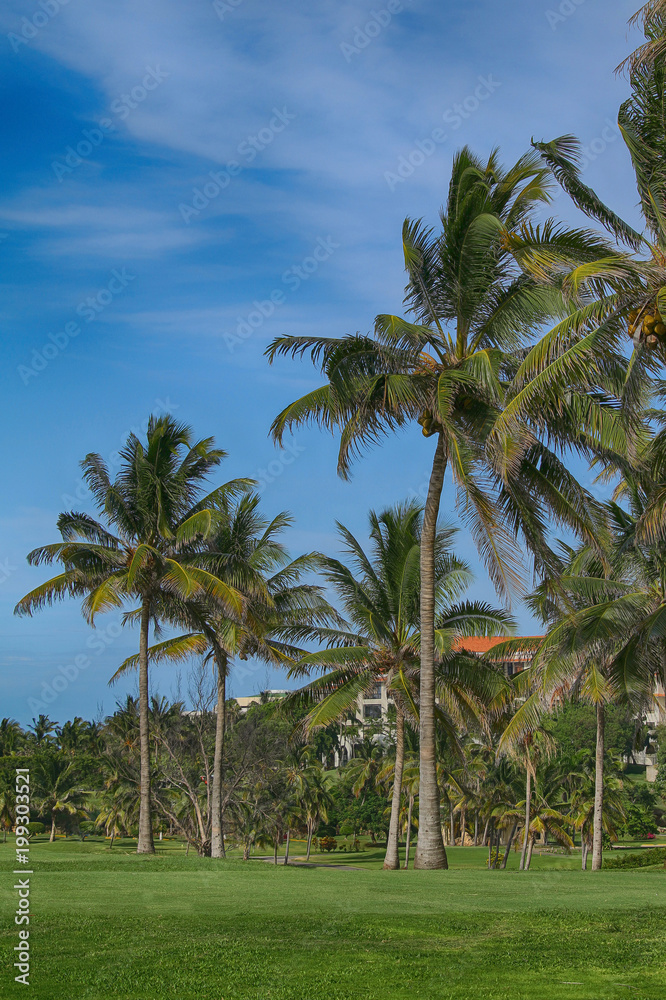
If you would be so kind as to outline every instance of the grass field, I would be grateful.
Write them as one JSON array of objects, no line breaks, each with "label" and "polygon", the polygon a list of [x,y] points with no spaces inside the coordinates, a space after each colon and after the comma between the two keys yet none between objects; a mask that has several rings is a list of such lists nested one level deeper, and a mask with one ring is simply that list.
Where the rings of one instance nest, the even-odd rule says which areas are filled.
[{"label": "grass field", "polygon": [[[431,1000],[609,1000],[626,996],[644,1000],[666,1000],[666,873],[662,870],[586,873],[571,869],[579,860],[553,855],[535,859],[534,872],[485,872],[483,850],[451,849],[449,872],[381,872],[381,852],[324,856],[324,862],[358,866],[359,870],[307,869],[233,860],[218,862],[185,856],[181,846],[167,841],[156,858],[136,857],[128,844],[70,842],[34,843],[31,849],[31,985],[38,1000],[164,1000],[383,1000],[387,998],[427,998]],[[3,962],[0,998],[25,996],[24,987],[14,983],[10,955],[19,938],[12,919],[16,904],[13,843],[0,847]]]}]

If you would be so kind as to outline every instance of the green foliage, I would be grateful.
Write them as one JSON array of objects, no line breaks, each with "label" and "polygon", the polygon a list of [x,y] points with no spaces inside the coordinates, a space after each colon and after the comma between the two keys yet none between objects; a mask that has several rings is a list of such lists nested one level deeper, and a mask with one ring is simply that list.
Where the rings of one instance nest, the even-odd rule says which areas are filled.
[{"label": "green foliage", "polygon": [[646,806],[636,803],[629,803],[626,809],[626,816],[624,828],[629,837],[644,838],[649,834],[656,834],[658,829],[653,812]]},{"label": "green foliage", "polygon": [[666,800],[666,726],[660,726],[657,731],[657,755],[656,753],[657,773],[655,787],[663,799]]},{"label": "green foliage", "polygon": [[604,869],[633,869],[654,866],[661,864],[666,865],[666,847],[664,848],[656,848],[638,852],[630,852],[624,853],[618,856],[609,857],[604,854],[603,863]]},{"label": "green foliage", "polygon": [[[552,718],[548,728],[560,751],[567,756],[581,750],[588,750],[594,754],[596,743],[596,714],[594,706],[579,701],[565,703]],[[635,723],[630,712],[623,706],[608,705],[606,709],[605,742],[605,750],[608,755],[628,755],[634,746]]]},{"label": "green foliage", "polygon": [[37,821],[33,821],[26,824],[30,835],[32,836],[44,834],[45,830],[45,824]]},{"label": "green foliage", "polygon": [[319,838],[318,845],[320,850],[329,853],[332,851],[337,849],[337,841],[335,837],[327,836]]}]

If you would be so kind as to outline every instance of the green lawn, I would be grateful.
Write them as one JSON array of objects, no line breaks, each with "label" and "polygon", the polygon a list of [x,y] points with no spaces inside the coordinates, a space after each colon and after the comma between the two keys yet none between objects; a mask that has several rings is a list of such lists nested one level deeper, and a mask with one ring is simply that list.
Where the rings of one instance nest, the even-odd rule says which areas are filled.
[{"label": "green lawn", "polygon": [[[137,858],[127,842],[110,851],[103,843],[62,842],[32,844],[31,950],[33,995],[42,1000],[163,1000],[352,1000],[398,998],[437,1000],[606,1000],[623,997],[651,1000],[665,999],[666,873],[661,870],[585,873],[570,869],[577,859],[544,855],[532,873],[483,871],[483,851],[451,849],[449,872],[381,872],[374,854],[323,856],[326,862],[363,865],[360,871],[276,867],[259,861],[213,862],[185,855],[180,844],[165,842],[156,858]],[[13,843],[0,847],[3,954],[7,956],[18,939],[12,919],[17,897],[12,889]],[[25,995],[5,962],[0,973],[1,1000]]]}]

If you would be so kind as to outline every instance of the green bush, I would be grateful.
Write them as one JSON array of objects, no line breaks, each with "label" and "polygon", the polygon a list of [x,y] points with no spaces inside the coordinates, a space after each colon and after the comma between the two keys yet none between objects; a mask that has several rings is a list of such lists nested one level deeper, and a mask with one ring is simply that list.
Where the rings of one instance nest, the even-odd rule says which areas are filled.
[{"label": "green bush", "polygon": [[493,849],[489,862],[487,859],[486,863],[488,868],[492,868],[495,863],[498,869],[503,861],[504,855]]},{"label": "green bush", "polygon": [[29,822],[27,825],[28,831],[31,836],[44,834],[45,830],[45,824],[38,822]]},{"label": "green bush", "polygon": [[322,851],[330,852],[336,849],[337,845],[337,841],[335,837],[330,837],[326,836],[319,839],[319,849]]},{"label": "green bush", "polygon": [[661,863],[666,865],[666,847],[664,848],[656,848],[634,853],[628,853],[618,856],[610,858],[604,856],[603,861],[603,868],[614,869],[632,869],[656,865]]}]

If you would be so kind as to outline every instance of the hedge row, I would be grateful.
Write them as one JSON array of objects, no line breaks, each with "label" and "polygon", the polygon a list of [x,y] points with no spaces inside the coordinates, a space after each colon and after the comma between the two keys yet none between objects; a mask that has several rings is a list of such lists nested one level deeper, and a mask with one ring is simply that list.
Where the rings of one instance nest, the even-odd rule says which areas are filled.
[{"label": "hedge row", "polygon": [[612,869],[629,869],[653,866],[662,863],[666,866],[666,847],[662,848],[656,848],[634,853],[629,853],[610,858],[604,855],[603,864],[603,868]]}]

